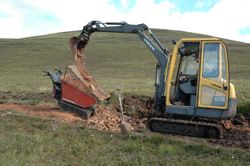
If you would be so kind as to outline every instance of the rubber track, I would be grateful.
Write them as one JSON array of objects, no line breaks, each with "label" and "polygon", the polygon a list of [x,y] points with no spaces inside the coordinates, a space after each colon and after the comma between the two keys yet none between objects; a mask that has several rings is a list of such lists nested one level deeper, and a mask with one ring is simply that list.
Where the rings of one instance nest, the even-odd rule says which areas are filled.
[{"label": "rubber track", "polygon": [[212,138],[222,138],[223,136],[223,132],[221,127],[220,126],[213,123],[201,122],[182,120],[171,119],[163,118],[151,118],[147,123],[147,127],[150,131],[168,134],[173,134],[191,136],[197,137]]},{"label": "rubber track", "polygon": [[94,114],[95,110],[95,109],[91,107],[89,108],[83,108],[78,106],[65,101],[60,101],[59,104],[60,108],[64,111],[76,113],[83,118],[88,118]]}]

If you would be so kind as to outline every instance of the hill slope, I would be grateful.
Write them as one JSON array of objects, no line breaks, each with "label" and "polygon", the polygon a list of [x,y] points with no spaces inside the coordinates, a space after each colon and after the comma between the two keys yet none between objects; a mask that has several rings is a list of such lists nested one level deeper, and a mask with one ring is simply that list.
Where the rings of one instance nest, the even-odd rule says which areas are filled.
[{"label": "hill slope", "polygon": [[[153,89],[156,59],[135,34],[94,33],[86,49],[88,61],[88,67],[98,82],[108,91],[113,91],[118,88],[122,88],[126,92],[131,92],[139,94],[153,95]],[[42,76],[42,70],[57,68],[64,70],[66,66],[73,63],[73,59],[68,46],[68,41],[70,37],[77,36],[80,32],[66,32],[35,37],[19,39],[0,39],[0,90],[5,91],[26,91],[39,92],[50,91],[51,85],[49,79]],[[241,101],[247,101],[250,96],[250,87],[248,79],[250,75],[250,65],[249,67],[250,57],[248,54],[250,50],[249,44],[242,43],[228,40],[223,40],[228,44],[231,63],[231,81],[235,83],[238,94]],[[208,37],[203,35],[178,31],[162,30],[152,30],[166,46],[171,49],[172,45],[170,41],[179,39],[185,37]]]},{"label": "hill slope", "polygon": [[[87,128],[85,124],[81,121],[69,123],[63,123],[51,118],[35,117],[19,113],[10,109],[1,112],[0,121],[0,153],[1,151],[0,165],[15,165],[19,164],[42,165],[135,165],[165,165],[169,163],[177,165],[249,165],[249,158],[250,154],[249,149],[237,149],[225,148],[215,145],[217,140],[210,140],[173,136],[168,135],[164,136],[156,134],[150,134],[141,130],[142,133],[131,133],[132,135],[128,137],[124,137],[117,133],[103,132]],[[34,100],[34,98],[45,98],[46,102],[52,99],[50,97],[51,84],[48,78],[42,76],[42,70],[57,68],[63,69],[68,65],[74,62],[67,44],[70,37],[80,34],[78,32],[68,32],[28,38],[20,39],[0,39],[0,104],[9,90],[13,96],[14,103],[19,98],[24,98]],[[117,88],[121,88],[126,92],[137,94],[153,95],[153,90],[155,67],[155,59],[143,43],[134,35],[97,33],[92,36],[91,41],[86,49],[88,60],[88,67],[100,84],[109,91],[113,91]],[[231,60],[232,80],[236,85],[241,102],[248,101],[250,96],[250,87],[248,77],[250,68],[248,64],[250,61],[248,54],[250,49],[248,44],[225,40],[229,47],[229,51]],[[160,30],[153,30],[157,35],[170,48],[171,46],[170,41],[179,39],[183,37],[203,37],[201,35],[183,32]],[[45,93],[39,93],[40,97],[34,97],[36,92],[47,92]],[[233,139],[241,139],[236,136],[234,135]]]}]

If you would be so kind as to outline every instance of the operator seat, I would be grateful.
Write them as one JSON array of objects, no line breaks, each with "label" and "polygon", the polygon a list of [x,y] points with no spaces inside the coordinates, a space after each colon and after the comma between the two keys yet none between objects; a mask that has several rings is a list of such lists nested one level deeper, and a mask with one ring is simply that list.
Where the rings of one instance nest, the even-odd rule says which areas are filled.
[{"label": "operator seat", "polygon": [[179,85],[180,98],[182,99],[185,104],[185,105],[190,106],[195,106],[197,83],[197,75],[193,75],[195,76],[187,76],[185,80],[186,81],[181,82]]}]

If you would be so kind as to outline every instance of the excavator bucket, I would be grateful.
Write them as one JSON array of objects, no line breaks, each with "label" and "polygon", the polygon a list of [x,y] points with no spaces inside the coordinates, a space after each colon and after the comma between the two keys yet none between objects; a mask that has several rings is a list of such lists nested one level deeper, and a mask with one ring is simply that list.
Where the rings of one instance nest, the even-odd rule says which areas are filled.
[{"label": "excavator bucket", "polygon": [[88,40],[84,38],[84,39],[74,36],[75,37],[71,37],[69,41],[69,46],[73,53],[75,50],[75,45],[78,50],[79,48],[79,50],[84,48],[87,44]]}]

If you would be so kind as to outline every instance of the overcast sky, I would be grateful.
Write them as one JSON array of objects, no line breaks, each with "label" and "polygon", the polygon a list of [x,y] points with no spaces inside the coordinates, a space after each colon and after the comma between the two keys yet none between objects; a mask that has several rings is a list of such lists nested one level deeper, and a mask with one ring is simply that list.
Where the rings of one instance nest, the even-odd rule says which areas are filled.
[{"label": "overcast sky", "polygon": [[83,25],[87,24],[90,20],[97,20],[105,22],[116,21],[125,21],[132,24],[144,23],[153,28],[180,30],[205,34],[250,43],[250,0],[0,0],[0,38],[17,38],[51,33],[76,30],[81,30]]}]

